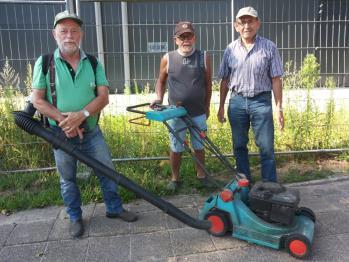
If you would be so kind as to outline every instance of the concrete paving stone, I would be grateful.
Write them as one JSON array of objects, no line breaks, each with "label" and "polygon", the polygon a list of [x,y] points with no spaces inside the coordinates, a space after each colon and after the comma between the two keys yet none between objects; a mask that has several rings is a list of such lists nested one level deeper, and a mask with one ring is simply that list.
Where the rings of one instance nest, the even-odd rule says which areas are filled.
[{"label": "concrete paving stone", "polygon": [[69,240],[57,241],[49,242],[44,253],[42,257],[42,261],[57,262],[66,262],[75,261],[73,262],[85,261],[86,254],[88,245],[88,239],[75,239],[73,240]]},{"label": "concrete paving stone", "polygon": [[308,261],[325,262],[348,262],[349,260],[349,254],[344,254],[332,252],[328,253],[313,253],[313,254],[308,260]]},{"label": "concrete paving stone", "polygon": [[323,227],[325,227],[330,233],[331,234],[338,234],[349,233],[349,222],[348,224],[349,218],[349,213],[346,213],[340,210],[338,211],[334,211],[322,213],[317,214],[317,218]]},{"label": "concrete paving stone", "polygon": [[46,243],[36,243],[32,244],[18,245],[4,247],[0,252],[0,262],[40,262],[45,251]]},{"label": "concrete paving stone", "polygon": [[[82,215],[84,220],[88,221],[93,215],[96,204],[89,204],[81,207],[82,211]],[[69,215],[66,212],[66,208],[64,207],[63,206],[58,216],[58,219],[62,220],[69,219]]]},{"label": "concrete paving stone", "polygon": [[210,261],[215,262],[221,261],[218,252],[208,252],[204,253],[201,253],[189,255],[173,257],[168,258],[168,262],[212,262]]},{"label": "concrete paving stone", "polygon": [[148,212],[140,214],[139,215],[139,219],[135,222],[130,224],[131,228],[131,233],[137,233],[135,234],[142,233],[146,233],[166,230],[166,224],[165,213],[160,211],[155,211],[157,212]]},{"label": "concrete paving stone", "polygon": [[124,208],[130,211],[138,213],[154,211],[160,210],[157,207],[142,199],[138,199],[130,203],[124,204]]},{"label": "concrete paving stone", "polygon": [[[105,209],[104,204],[90,204],[83,207],[83,214],[86,232],[82,238],[76,239],[71,239],[68,233],[69,220],[63,208],[49,207],[47,216],[41,209],[20,212],[8,217],[0,215],[0,262],[25,261],[142,261],[220,261],[280,261],[284,262],[299,261],[292,257],[285,250],[276,250],[248,243],[234,238],[229,234],[223,237],[216,237],[209,235],[206,231],[190,228],[166,214],[144,200],[140,199],[125,205],[125,208],[130,209],[138,213],[140,219],[134,223],[126,223],[119,219],[109,219],[105,217]],[[301,205],[310,208],[315,212],[317,219],[315,226],[313,249],[313,256],[307,261],[349,261],[349,213],[348,209],[349,199],[349,180],[320,184],[298,185],[302,201]],[[208,196],[194,195],[170,197],[169,201],[193,217],[197,217],[199,207],[203,205]]]},{"label": "concrete paving stone", "polygon": [[160,260],[167,261],[168,257],[173,256],[173,252],[171,246],[171,242],[169,233],[165,231],[166,232],[157,232],[142,234],[131,235],[131,261],[162,261]]},{"label": "concrete paving stone", "polygon": [[277,250],[265,247],[258,246],[253,244],[246,247],[238,249],[231,249],[218,251],[217,253],[219,257],[222,262],[240,261],[267,262],[271,261],[284,262],[294,262],[298,261],[298,260],[289,255],[285,250],[281,249],[282,250]]},{"label": "concrete paving stone", "polygon": [[105,205],[104,203],[100,203],[96,204],[94,209],[93,216],[105,216],[106,212]]},{"label": "concrete paving stone", "polygon": [[349,195],[345,196],[344,195],[340,196],[329,196],[326,198],[331,204],[335,206],[339,209],[343,211],[349,211]]},{"label": "concrete paving stone", "polygon": [[337,211],[340,209],[337,207],[329,201],[326,200],[328,199],[317,197],[312,198],[314,199],[304,199],[304,198],[300,200],[299,207],[305,207],[309,208],[316,214],[322,212]]},{"label": "concrete paving stone", "polygon": [[320,237],[330,235],[332,234],[326,224],[325,222],[324,226],[321,222],[321,221],[322,220],[317,218],[315,225],[314,234],[314,238],[316,237]]},{"label": "concrete paving stone", "polygon": [[321,197],[327,196],[325,197],[332,196],[338,196],[342,195],[342,190],[341,190],[337,187],[329,187],[325,188],[318,188],[312,189],[312,193],[316,196]]},{"label": "concrete paving stone", "polygon": [[124,235],[125,236],[101,237],[93,237],[89,239],[88,248],[85,261],[88,262],[107,262],[111,261],[116,262],[120,261],[121,262],[131,261],[130,240],[130,236]]},{"label": "concrete paving stone", "polygon": [[345,252],[348,252],[349,250],[349,245],[346,243],[349,243],[349,235],[348,233],[346,234],[339,234],[338,237],[343,244],[344,244],[344,248]]},{"label": "concrete paving stone", "polygon": [[230,232],[229,232],[224,236],[220,237],[216,237],[212,235],[210,235],[212,241],[217,250],[232,249],[239,249],[245,247],[249,245],[248,242],[241,240],[238,239],[234,237],[232,237],[232,233]]},{"label": "concrete paving stone", "polygon": [[89,230],[89,236],[107,236],[116,235],[129,234],[130,232],[130,224],[132,223],[125,222],[120,219],[116,218],[115,219],[107,218],[104,214],[101,216],[95,216],[90,219]]},{"label": "concrete paving stone", "polygon": [[28,210],[20,211],[9,216],[5,216],[0,219],[0,225],[5,224],[10,224],[14,223],[18,224],[23,223],[38,221],[43,221],[55,219],[57,218],[62,209],[62,207],[58,207],[52,206],[45,208]]},{"label": "concrete paving stone", "polygon": [[176,230],[170,231],[171,241],[175,256],[182,255],[204,252],[214,251],[215,247],[207,231],[190,228],[184,228]]},{"label": "concrete paving stone", "polygon": [[346,183],[343,183],[343,182],[339,184],[339,183],[336,185],[338,189],[340,189],[343,195],[348,196],[349,194],[348,188],[349,186],[349,181],[346,181]]},{"label": "concrete paving stone", "polygon": [[3,224],[5,225],[0,225],[0,246],[2,246],[5,242],[6,241],[8,236],[9,236],[11,231],[14,229],[15,225],[16,224]]},{"label": "concrete paving stone", "polygon": [[[179,228],[188,227],[187,225],[180,221],[176,219],[169,215],[167,215],[165,216],[166,220],[166,228],[171,229]],[[185,208],[180,208],[180,210],[181,210],[190,216],[194,218],[198,218],[198,214],[199,214],[197,207],[189,207]]]},{"label": "concrete paving stone", "polygon": [[[69,229],[70,221],[68,218],[62,219],[57,219],[54,224],[52,229],[49,235],[48,240],[64,240],[70,239],[74,238],[69,234]],[[83,218],[84,232],[82,236],[83,237],[87,237],[89,233],[90,224],[90,220]]]},{"label": "concrete paving stone", "polygon": [[56,220],[47,220],[49,221],[44,221],[34,222],[22,224],[17,224],[16,226],[11,233],[5,243],[5,245],[11,245],[27,243],[39,242],[46,241],[55,221]]},{"label": "concrete paving stone", "polygon": [[328,253],[339,254],[337,253],[342,254],[349,253],[347,248],[346,247],[347,245],[343,243],[339,237],[335,235],[329,235],[331,236],[314,237],[312,245],[312,250],[313,256],[320,257],[324,254],[324,255]]},{"label": "concrete paving stone", "polygon": [[197,206],[195,195],[177,195],[173,196],[165,198],[164,199],[173,205],[178,208],[190,207],[194,207]]},{"label": "concrete paving stone", "polygon": [[198,209],[204,208],[203,207],[205,202],[208,198],[211,195],[209,194],[205,195],[196,195],[195,198],[197,205]]}]

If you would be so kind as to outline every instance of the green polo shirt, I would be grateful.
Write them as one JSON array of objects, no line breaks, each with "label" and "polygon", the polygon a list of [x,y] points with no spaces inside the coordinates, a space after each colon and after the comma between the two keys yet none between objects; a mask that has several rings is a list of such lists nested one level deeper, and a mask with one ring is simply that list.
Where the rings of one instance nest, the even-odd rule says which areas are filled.
[{"label": "green polo shirt", "polygon": [[[73,80],[69,69],[61,56],[58,48],[54,51],[55,71],[55,82],[57,106],[58,110],[62,112],[75,112],[81,110],[95,98],[95,90],[96,86],[109,86],[103,67],[99,62],[96,69],[96,76],[94,73],[92,66],[85,53],[81,50],[81,59],[75,73],[75,79]],[[46,89],[46,99],[52,104],[52,100],[50,86],[50,74],[49,69],[46,75],[43,74],[42,69],[42,56],[36,60],[33,72],[33,81],[32,85],[34,89]],[[97,124],[97,116],[91,116],[87,118],[88,127],[91,129]],[[49,118],[50,125],[56,126],[56,122]]]}]

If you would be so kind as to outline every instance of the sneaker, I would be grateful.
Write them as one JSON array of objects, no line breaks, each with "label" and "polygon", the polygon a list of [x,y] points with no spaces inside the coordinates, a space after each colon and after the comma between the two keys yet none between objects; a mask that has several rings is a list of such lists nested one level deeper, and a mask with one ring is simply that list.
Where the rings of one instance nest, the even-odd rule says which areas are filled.
[{"label": "sneaker", "polygon": [[79,237],[83,234],[84,230],[82,219],[79,219],[75,221],[70,221],[69,232],[72,237]]},{"label": "sneaker", "polygon": [[124,209],[121,213],[115,214],[106,212],[106,217],[111,218],[119,218],[124,221],[127,222],[133,222],[137,220],[138,219],[137,215],[129,211],[125,210]]},{"label": "sneaker", "polygon": [[167,187],[166,185],[167,190],[171,191],[175,191],[180,187],[181,183],[180,181],[170,181],[167,185]]},{"label": "sneaker", "polygon": [[205,178],[198,178],[199,182],[201,187],[208,189],[216,189],[222,186],[217,182],[217,181],[213,179],[208,177],[203,177]]}]

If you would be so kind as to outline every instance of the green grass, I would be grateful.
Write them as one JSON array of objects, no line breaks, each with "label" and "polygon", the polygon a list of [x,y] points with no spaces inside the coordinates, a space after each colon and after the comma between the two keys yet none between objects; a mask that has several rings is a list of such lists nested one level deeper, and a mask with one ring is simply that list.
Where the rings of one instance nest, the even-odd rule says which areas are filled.
[{"label": "green grass", "polygon": [[[63,205],[60,193],[59,178],[56,172],[38,172],[36,173],[20,173],[16,174],[0,175],[0,213],[9,213],[25,209],[38,208],[53,205]],[[116,163],[116,170],[144,188],[148,191],[158,196],[166,196],[174,193],[166,191],[166,186],[169,180],[170,174],[170,166],[168,161],[137,161],[133,162]],[[304,155],[304,157],[294,156],[286,156],[277,157],[277,161],[278,165],[283,166],[287,165],[291,167],[278,174],[280,183],[289,183],[321,179],[334,175],[334,172],[327,170],[320,170],[315,164],[315,156]],[[184,158],[181,167],[181,177],[183,184],[179,191],[175,194],[188,194],[195,193],[207,195],[211,192],[201,188],[196,178],[193,162],[190,158]],[[86,204],[94,202],[103,202],[98,179],[93,174],[86,179],[78,179],[78,183],[81,191],[82,202]],[[207,167],[211,171],[215,178],[221,181],[223,186],[232,179],[232,175],[226,172],[221,172],[224,170],[218,160],[210,157],[207,161]],[[260,170],[258,166],[258,157],[251,157],[251,163],[253,176],[255,181],[260,180]],[[121,196],[125,203],[136,198],[135,194],[120,186],[119,188]],[[326,157],[348,160],[348,153],[333,155]],[[312,169],[303,170],[302,168],[305,164],[312,167]],[[235,160],[229,158],[233,165]]]},{"label": "green grass", "polygon": [[[314,105],[303,110],[291,105],[284,110],[286,124],[284,132],[275,131],[275,151],[285,151],[330,148],[348,148],[349,118],[348,109],[340,108],[334,109],[330,103],[327,112],[320,112]],[[152,122],[151,127],[128,124],[131,115],[121,115],[117,116],[104,116],[100,122],[107,142],[114,158],[150,157],[155,156],[168,156],[169,152],[168,139],[168,132],[162,123]],[[0,170],[9,170],[55,166],[51,146],[41,140],[26,133],[15,126],[11,112],[14,108],[14,103],[0,104]],[[58,175],[54,172],[39,172],[35,173],[0,174],[0,211],[7,212],[51,205],[62,205]],[[139,161],[116,163],[116,170],[125,175],[149,191],[160,196],[168,195],[166,187],[170,177],[170,166],[168,161]],[[304,181],[332,176],[331,171],[319,170],[315,163],[316,159],[311,155],[293,156],[292,161],[303,161],[315,167],[309,171],[290,167],[279,176],[281,182],[286,183]],[[209,122],[209,137],[223,153],[231,153],[231,131],[228,123],[220,124],[215,117],[216,111],[212,108]],[[188,157],[184,159],[181,168],[181,177],[184,184],[178,193],[208,193],[199,188],[192,160]],[[79,179],[83,204],[101,202],[102,198],[99,186],[98,179],[93,176],[86,179]],[[208,169],[215,174],[219,174],[222,170],[222,165],[216,160],[208,158],[207,165]],[[251,157],[250,161],[255,181],[260,178],[258,166],[259,162],[258,157]],[[120,188],[120,194],[126,202],[134,199],[135,195],[126,189]],[[277,160],[278,167],[282,167],[290,161],[289,157],[279,156]],[[251,132],[249,147],[250,152],[257,152]],[[349,161],[348,152],[334,157],[342,161]],[[222,175],[222,179],[226,182],[232,177]],[[234,159],[229,159],[234,165]]]}]

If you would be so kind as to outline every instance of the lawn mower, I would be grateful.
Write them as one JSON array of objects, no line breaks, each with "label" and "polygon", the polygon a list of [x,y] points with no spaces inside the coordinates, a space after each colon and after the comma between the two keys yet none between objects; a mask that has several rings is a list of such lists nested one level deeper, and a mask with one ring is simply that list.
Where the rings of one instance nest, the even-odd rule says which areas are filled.
[{"label": "lawn mower", "polygon": [[137,108],[150,105],[148,103],[127,107],[128,111],[145,115],[144,117],[151,121],[159,121],[164,123],[168,129],[178,140],[190,154],[193,158],[203,169],[207,175],[211,175],[195,157],[186,141],[182,141],[178,136],[178,132],[183,130],[175,130],[169,125],[167,121],[176,117],[182,119],[193,135],[200,138],[205,148],[215,155],[232,174],[233,179],[228,183],[220,193],[209,196],[199,214],[199,219],[212,222],[208,232],[215,236],[223,236],[230,230],[232,236],[252,243],[276,249],[280,249],[285,248],[293,256],[300,259],[306,258],[310,255],[313,238],[315,222],[316,218],[314,213],[311,209],[304,207],[298,207],[300,199],[298,190],[287,188],[277,183],[258,181],[250,190],[250,183],[243,174],[239,174],[226,158],[207,136],[192,122],[185,109],[179,106],[167,106],[159,105],[154,107],[154,110],[142,111]]},{"label": "lawn mower", "polygon": [[[69,143],[65,137],[57,134],[44,127],[42,123],[26,112],[20,111],[14,112],[15,123],[26,132],[39,136],[54,146],[73,156],[80,161],[133,192],[140,197],[182,222],[194,228],[206,230],[214,236],[223,236],[227,231],[232,231],[232,236],[253,243],[277,249],[286,248],[293,257],[300,258],[306,258],[310,253],[314,230],[315,216],[311,210],[303,207],[298,208],[299,198],[298,191],[286,188],[276,183],[266,182],[268,183],[258,182],[250,189],[249,182],[244,175],[238,174],[227,159],[204,133],[196,127],[183,107],[171,106],[158,106],[153,110],[149,110],[149,103],[127,107],[128,111],[141,114],[150,121],[159,121],[164,123],[168,129],[183,145],[195,160],[203,169],[208,176],[210,174],[201,162],[195,157],[186,141],[181,141],[177,133],[182,130],[173,130],[167,121],[176,117],[181,118],[194,135],[202,138],[202,142],[232,173],[233,178],[220,193],[211,195],[205,202],[198,219],[192,217],[161,198],[147,191],[123,175],[104,165],[98,161],[84,154],[75,146]],[[142,111],[137,108],[148,106],[148,111]]]}]

